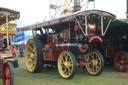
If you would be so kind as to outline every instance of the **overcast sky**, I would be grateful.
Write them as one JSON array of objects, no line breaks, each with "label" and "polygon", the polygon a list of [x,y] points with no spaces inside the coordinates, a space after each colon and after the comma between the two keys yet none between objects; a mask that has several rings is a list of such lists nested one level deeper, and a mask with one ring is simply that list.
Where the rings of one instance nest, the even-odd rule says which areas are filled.
[{"label": "overcast sky", "polygon": [[[0,0],[0,7],[3,7],[11,9],[18,11],[20,11],[20,18],[18,22],[18,26],[21,27],[26,26],[26,25],[34,23],[43,21],[45,17],[49,15],[49,4],[50,0]],[[116,15],[118,19],[119,18],[126,18],[126,0],[96,0],[95,4],[95,8],[101,10],[107,11],[112,13]],[[90,9],[92,6],[92,4],[90,4],[89,7]],[[26,36],[28,34],[27,32]]]}]

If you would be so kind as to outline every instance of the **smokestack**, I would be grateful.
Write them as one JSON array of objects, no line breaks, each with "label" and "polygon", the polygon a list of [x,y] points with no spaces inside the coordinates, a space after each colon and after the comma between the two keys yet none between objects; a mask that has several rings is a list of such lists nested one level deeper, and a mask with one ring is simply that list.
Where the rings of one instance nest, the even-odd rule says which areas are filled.
[{"label": "smokestack", "polygon": [[81,10],[80,1],[81,0],[74,0],[74,12],[76,12]]},{"label": "smokestack", "polygon": [[126,1],[127,5],[126,3],[127,7],[127,10],[126,15],[128,19],[128,0]]}]

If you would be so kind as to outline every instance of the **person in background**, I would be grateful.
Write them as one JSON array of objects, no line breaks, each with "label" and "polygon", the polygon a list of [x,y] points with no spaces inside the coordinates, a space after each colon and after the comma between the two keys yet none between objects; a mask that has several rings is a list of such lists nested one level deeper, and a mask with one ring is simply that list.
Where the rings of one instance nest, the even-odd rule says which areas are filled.
[{"label": "person in background", "polygon": [[20,57],[23,57],[23,51],[24,49],[22,44],[19,50],[20,50]]},{"label": "person in background", "polygon": [[12,51],[11,49],[13,57],[16,57],[16,51],[14,47],[13,45]]}]

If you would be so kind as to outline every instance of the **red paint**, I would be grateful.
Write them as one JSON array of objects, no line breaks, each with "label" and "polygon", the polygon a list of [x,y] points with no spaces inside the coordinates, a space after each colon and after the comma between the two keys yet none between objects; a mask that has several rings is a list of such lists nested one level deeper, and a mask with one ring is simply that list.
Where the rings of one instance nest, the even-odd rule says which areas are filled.
[{"label": "red paint", "polygon": [[63,47],[62,46],[63,50],[68,50],[69,49],[68,42],[64,42]]},{"label": "red paint", "polygon": [[52,40],[52,36],[48,36],[47,43],[51,43],[53,39]]},{"label": "red paint", "polygon": [[80,30],[79,26],[77,25],[75,25],[74,28],[75,32],[76,31]]},{"label": "red paint", "polygon": [[87,42],[86,44],[85,42],[86,49],[83,50],[81,47],[82,44],[79,44],[79,50],[82,52],[86,52],[88,48]]},{"label": "red paint", "polygon": [[51,46],[47,45],[44,45],[45,48],[49,48]]},{"label": "red paint", "polygon": [[9,68],[6,62],[3,67],[2,72],[3,80],[2,78],[3,82],[3,85],[9,85],[10,79],[10,75]]},{"label": "red paint", "polygon": [[94,36],[90,38],[89,43],[92,44],[98,42],[102,42],[104,41],[100,38],[102,37],[96,36]]},{"label": "red paint", "polygon": [[84,67],[84,63],[83,65],[84,61],[83,59],[80,59],[80,67]]},{"label": "red paint", "polygon": [[51,60],[58,60],[58,58],[60,54],[61,51],[58,49],[53,50],[55,49],[52,50]]}]

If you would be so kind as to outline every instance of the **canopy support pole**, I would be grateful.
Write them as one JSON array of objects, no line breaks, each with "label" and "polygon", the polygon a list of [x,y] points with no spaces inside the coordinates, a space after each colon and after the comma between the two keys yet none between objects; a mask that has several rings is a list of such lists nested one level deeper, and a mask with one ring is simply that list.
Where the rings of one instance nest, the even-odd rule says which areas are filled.
[{"label": "canopy support pole", "polygon": [[85,36],[85,34],[81,26],[80,25],[80,24],[77,19],[78,18],[75,19],[82,32],[84,34]]},{"label": "canopy support pole", "polygon": [[70,38],[70,22],[68,23],[69,35],[69,40]]},{"label": "canopy support pole", "polygon": [[103,35],[103,16],[101,16],[101,35]]},{"label": "canopy support pole", "polygon": [[87,16],[85,16],[85,35],[88,35],[87,28],[88,30],[87,21]]},{"label": "canopy support pole", "polygon": [[8,28],[8,14],[6,14],[6,26],[7,38],[7,48],[9,51],[9,41]]},{"label": "canopy support pole", "polygon": [[105,35],[111,22],[112,20],[111,18],[106,28],[104,33],[102,34]]}]

